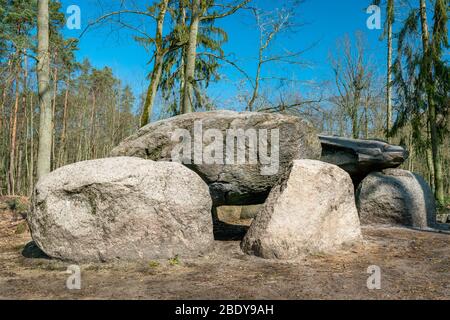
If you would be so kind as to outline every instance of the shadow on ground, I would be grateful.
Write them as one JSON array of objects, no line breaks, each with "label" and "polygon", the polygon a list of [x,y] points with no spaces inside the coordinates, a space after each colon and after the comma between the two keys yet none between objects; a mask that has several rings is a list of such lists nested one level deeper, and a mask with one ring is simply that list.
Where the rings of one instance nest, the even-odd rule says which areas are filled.
[{"label": "shadow on ground", "polygon": [[36,244],[34,241],[31,241],[27,243],[22,251],[22,253],[23,257],[31,259],[50,259]]},{"label": "shadow on ground", "polygon": [[214,221],[214,236],[215,240],[220,241],[240,241],[243,239],[249,228],[249,226],[243,225],[239,225],[231,224],[218,220]]}]

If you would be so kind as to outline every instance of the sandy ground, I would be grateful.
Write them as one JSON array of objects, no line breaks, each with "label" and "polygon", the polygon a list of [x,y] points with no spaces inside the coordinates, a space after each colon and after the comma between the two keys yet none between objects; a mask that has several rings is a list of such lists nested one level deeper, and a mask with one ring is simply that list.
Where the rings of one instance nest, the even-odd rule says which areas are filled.
[{"label": "sandy ground", "polygon": [[[239,250],[239,239],[245,231],[245,227],[222,224],[216,227],[217,244],[214,252],[210,255],[194,259],[183,259],[168,261],[148,261],[137,263],[91,264],[81,265],[82,290],[67,290],[66,285],[68,263],[37,257],[37,250],[32,250],[31,239],[22,219],[0,210],[0,299],[7,299],[450,299],[450,234],[422,232],[401,228],[386,227],[364,228],[364,241],[362,245],[334,255],[316,255],[289,262],[269,261],[245,255]],[[381,269],[381,290],[369,290],[366,285],[368,275],[367,268],[371,265],[378,265]]]}]

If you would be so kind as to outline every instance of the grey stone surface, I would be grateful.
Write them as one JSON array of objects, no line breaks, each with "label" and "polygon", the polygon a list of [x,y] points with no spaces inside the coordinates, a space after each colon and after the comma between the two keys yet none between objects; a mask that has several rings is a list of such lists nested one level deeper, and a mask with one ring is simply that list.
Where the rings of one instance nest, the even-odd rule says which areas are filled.
[{"label": "grey stone surface", "polygon": [[[279,170],[274,175],[265,175],[261,174],[262,163],[254,164],[187,164],[188,167],[198,173],[209,186],[214,206],[229,205],[263,204],[271,189],[294,159],[319,159],[321,154],[321,145],[314,128],[306,121],[298,117],[278,114],[249,112],[215,111],[187,114],[149,124],[124,141],[112,151],[112,156],[134,156],[157,161],[172,161],[172,150],[180,143],[172,140],[174,132],[178,129],[185,129],[189,131],[194,141],[194,122],[201,122],[204,131],[208,129],[217,129],[225,137],[228,129],[265,129],[269,130],[268,151],[272,146],[270,130],[279,129]],[[212,142],[204,140],[203,147],[205,148]],[[194,161],[194,151],[188,159]],[[247,153],[249,151],[248,142],[245,147]]]},{"label": "grey stone surface", "polygon": [[213,247],[213,231],[211,213],[211,200],[207,186],[197,174],[177,163],[155,162],[138,158],[118,157],[77,163],[60,168],[46,176],[37,183],[32,212],[28,218],[34,241],[48,256],[71,261],[99,261],[168,258],[176,256],[196,256],[208,252]]},{"label": "grey stone surface", "polygon": [[357,191],[357,206],[362,224],[394,224],[410,226],[424,229],[434,227],[436,222],[436,211],[435,202],[432,191],[426,181],[420,176],[405,170],[397,169],[386,169],[381,172],[373,172],[362,181]]},{"label": "grey stone surface", "polygon": [[246,253],[269,259],[290,259],[307,254],[322,252],[331,252],[342,248],[346,245],[354,244],[361,240],[361,230],[355,203],[353,185],[349,175],[337,166],[313,160],[295,160],[290,171],[271,192],[263,208],[254,221],[241,244],[241,248]]},{"label": "grey stone surface", "polygon": [[322,145],[322,156],[321,160],[330,163],[337,165],[343,169],[351,175],[352,179],[357,187],[360,181],[370,173],[374,171],[380,171],[387,168],[395,168],[401,165],[407,159],[409,154],[403,147],[389,144],[385,142],[376,140],[360,140],[341,137],[320,135],[319,137]]}]

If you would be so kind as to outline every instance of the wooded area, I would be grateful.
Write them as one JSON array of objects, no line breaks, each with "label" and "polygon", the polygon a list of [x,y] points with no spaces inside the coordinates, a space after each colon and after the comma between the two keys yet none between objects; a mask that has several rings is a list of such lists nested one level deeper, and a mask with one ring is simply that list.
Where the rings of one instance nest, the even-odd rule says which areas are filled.
[{"label": "wooded area", "polygon": [[[123,0],[121,10],[108,13],[91,22],[85,31],[96,24],[118,24],[136,32],[135,40],[153,53],[150,57],[148,90],[140,97],[135,97],[131,88],[117,79],[111,68],[95,69],[88,60],[76,61],[75,54],[79,39],[64,39],[65,16],[58,0],[46,0],[0,0],[0,195],[31,195],[36,178],[44,173],[48,164],[50,170],[78,161],[105,157],[122,140],[152,120],[190,112],[226,108],[208,97],[208,84],[221,79],[221,66],[233,67],[241,76],[246,88],[235,100],[242,102],[241,110],[291,113],[310,119],[321,132],[356,138],[378,138],[406,146],[410,153],[407,169],[423,175],[431,185],[441,207],[450,201],[450,115],[448,44],[448,0],[374,1],[388,11],[383,41],[387,42],[386,63],[388,72],[384,75],[371,61],[363,33],[358,33],[353,41],[350,35],[341,38],[329,58],[333,77],[313,96],[305,97],[300,94],[294,81],[273,76],[269,79],[263,75],[265,69],[277,69],[278,64],[303,66],[302,52],[286,51],[282,53],[270,51],[270,47],[276,47],[278,35],[292,32],[299,25],[295,10],[302,3],[292,2],[280,3],[280,9],[275,12],[267,12],[252,5],[252,1],[184,0],[169,0],[149,1],[147,9],[137,8]],[[257,74],[249,75],[240,64],[238,51],[233,59],[222,47],[231,35],[216,25],[217,21],[244,11],[251,12],[260,35],[258,55],[254,59]],[[151,35],[124,21],[123,16],[145,16],[155,27],[155,33]],[[154,109],[157,102],[162,106],[158,115]]]}]

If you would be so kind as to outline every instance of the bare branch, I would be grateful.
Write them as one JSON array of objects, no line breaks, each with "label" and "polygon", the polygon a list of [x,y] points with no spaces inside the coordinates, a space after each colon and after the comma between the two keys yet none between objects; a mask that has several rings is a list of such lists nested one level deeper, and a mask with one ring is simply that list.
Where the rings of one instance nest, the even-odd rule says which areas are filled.
[{"label": "bare branch", "polygon": [[90,22],[86,27],[81,33],[79,37],[80,40],[88,30],[95,25],[113,16],[124,14],[135,14],[147,16],[152,18],[156,20],[156,17],[149,12],[144,11],[130,10],[121,10],[119,11],[111,12],[102,16],[98,18],[94,21]]},{"label": "bare branch", "polygon": [[[271,107],[257,110],[260,112],[278,112],[282,110],[286,110],[304,106],[305,105],[309,105],[319,103],[320,103],[324,100],[321,98],[317,100],[307,100],[287,105],[283,103],[275,107]],[[318,107],[316,108],[312,107],[317,111],[322,112],[322,110]]]},{"label": "bare branch", "polygon": [[202,53],[198,53],[198,55],[204,55],[211,56],[215,58],[223,61],[231,65],[232,66],[242,74],[243,74],[248,81],[251,85],[253,88],[254,86],[253,79],[241,68],[234,62],[230,60],[225,57],[209,52],[200,52]]},{"label": "bare branch", "polygon": [[211,20],[223,18],[229,16],[233,14],[237,11],[242,8],[252,0],[245,0],[239,4],[235,6],[232,6],[231,9],[225,12],[217,14],[207,15],[200,18],[200,20]]}]

